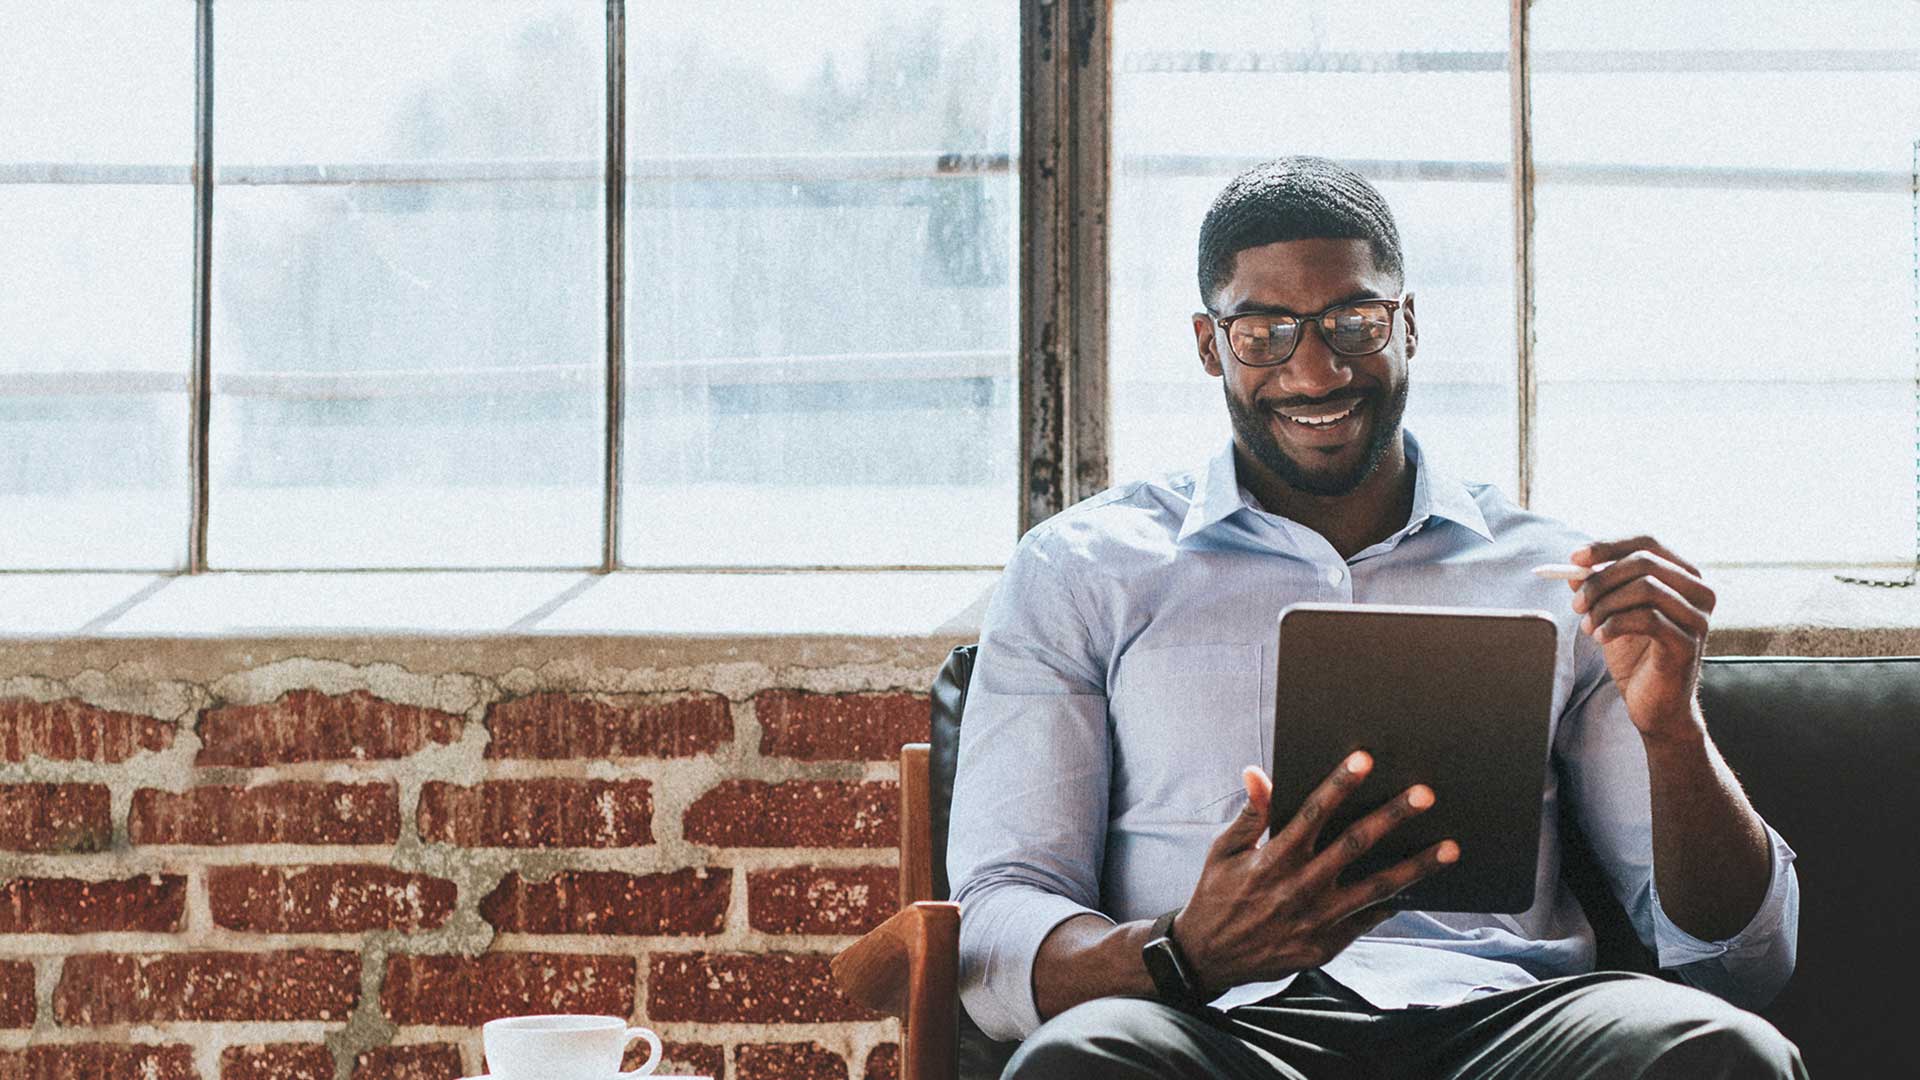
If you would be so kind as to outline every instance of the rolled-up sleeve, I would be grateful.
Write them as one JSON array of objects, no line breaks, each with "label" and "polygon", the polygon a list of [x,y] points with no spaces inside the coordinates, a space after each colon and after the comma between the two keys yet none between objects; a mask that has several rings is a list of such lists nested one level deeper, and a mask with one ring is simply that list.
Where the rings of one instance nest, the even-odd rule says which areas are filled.
[{"label": "rolled-up sleeve", "polygon": [[1766,827],[1771,859],[1770,885],[1763,901],[1744,929],[1721,941],[1700,940],[1675,924],[1660,903],[1653,875],[1650,784],[1644,749],[1621,696],[1596,651],[1585,654],[1580,689],[1560,726],[1555,744],[1577,813],[1616,897],[1628,913],[1643,943],[1653,950],[1660,968],[1673,971],[1685,982],[1749,1009],[1764,1006],[1787,984],[1796,962],[1799,897],[1793,850],[1770,826]]},{"label": "rolled-up sleeve", "polygon": [[1061,560],[1050,551],[1045,532],[1024,539],[1011,560],[987,612],[961,730],[948,851],[953,899],[961,905],[960,992],[965,1009],[986,1034],[998,1039],[1023,1038],[1041,1023],[1033,998],[1032,967],[1042,941],[1059,923],[1078,915],[1096,913],[1108,804],[1110,764],[1105,673]]}]

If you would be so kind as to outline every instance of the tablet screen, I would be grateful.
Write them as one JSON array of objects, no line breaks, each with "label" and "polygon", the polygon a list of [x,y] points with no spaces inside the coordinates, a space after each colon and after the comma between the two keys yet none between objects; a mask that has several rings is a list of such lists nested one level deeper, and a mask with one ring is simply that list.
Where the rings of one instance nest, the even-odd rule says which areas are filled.
[{"label": "tablet screen", "polygon": [[1277,664],[1272,813],[1276,830],[1286,823],[1314,788],[1352,751],[1365,748],[1375,759],[1375,769],[1329,818],[1319,844],[1332,844],[1349,823],[1419,782],[1436,793],[1435,807],[1402,823],[1343,873],[1342,881],[1357,880],[1451,836],[1462,848],[1459,862],[1412,885],[1390,903],[1403,910],[1515,913],[1531,908],[1534,894],[1556,656],[1556,627],[1543,612],[1369,605],[1295,604],[1281,612]]}]

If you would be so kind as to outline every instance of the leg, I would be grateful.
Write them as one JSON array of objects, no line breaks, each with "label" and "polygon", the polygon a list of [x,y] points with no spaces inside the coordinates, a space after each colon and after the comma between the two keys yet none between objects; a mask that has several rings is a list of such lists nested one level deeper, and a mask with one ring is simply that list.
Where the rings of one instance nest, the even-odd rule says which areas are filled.
[{"label": "leg", "polygon": [[1513,1080],[1548,1077],[1570,1080],[1680,1080],[1742,1080],[1766,1078],[1807,1078],[1796,1047],[1766,1021],[1704,992],[1651,977],[1618,973],[1602,973],[1556,980],[1428,1013],[1440,1039],[1429,1054],[1412,1054],[1408,1060],[1420,1062],[1410,1075],[1447,1077],[1451,1080]]},{"label": "leg", "polygon": [[1097,999],[1074,1007],[1047,1021],[1021,1044],[1002,1075],[1002,1080],[1163,1080],[1170,1077],[1220,1077],[1235,1080],[1306,1080],[1304,1075],[1270,1061],[1202,1014],[1184,1011],[1157,1001],[1119,997]]}]

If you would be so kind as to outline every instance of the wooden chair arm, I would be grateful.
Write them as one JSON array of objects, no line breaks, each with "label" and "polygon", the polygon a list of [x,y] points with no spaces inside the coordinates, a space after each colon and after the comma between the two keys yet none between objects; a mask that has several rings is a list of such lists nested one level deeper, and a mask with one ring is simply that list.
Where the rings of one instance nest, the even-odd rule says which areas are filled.
[{"label": "wooden chair arm", "polygon": [[903,1021],[902,1080],[952,1080],[956,1066],[958,1013],[957,980],[959,905],[949,902],[922,901],[911,904],[835,956],[831,963],[832,978],[847,997],[866,1008],[900,1017]]}]

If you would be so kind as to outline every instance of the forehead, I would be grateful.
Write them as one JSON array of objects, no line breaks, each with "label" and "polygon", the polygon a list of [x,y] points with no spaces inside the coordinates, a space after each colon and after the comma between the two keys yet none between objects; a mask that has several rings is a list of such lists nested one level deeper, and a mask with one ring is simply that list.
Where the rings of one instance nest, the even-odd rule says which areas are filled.
[{"label": "forehead", "polygon": [[1242,309],[1276,309],[1308,314],[1357,295],[1397,296],[1397,283],[1377,267],[1367,240],[1314,238],[1274,243],[1242,250],[1234,258],[1233,272],[1215,299],[1217,310],[1226,315]]}]

